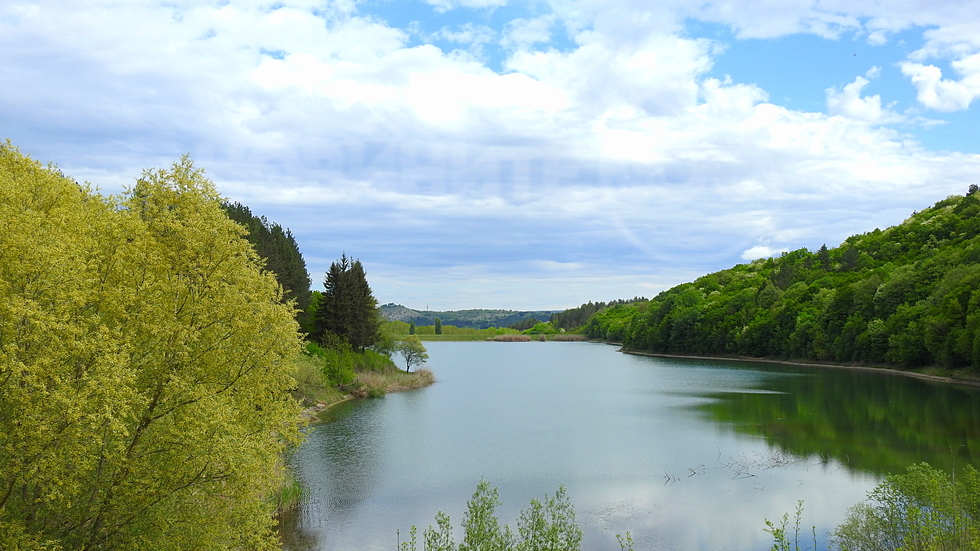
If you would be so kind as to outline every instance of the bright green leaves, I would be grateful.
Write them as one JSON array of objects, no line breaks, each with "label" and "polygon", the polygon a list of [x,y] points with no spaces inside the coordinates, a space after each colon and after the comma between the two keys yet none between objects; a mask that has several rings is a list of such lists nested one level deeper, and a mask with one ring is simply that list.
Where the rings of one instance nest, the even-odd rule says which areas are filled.
[{"label": "bright green leaves", "polygon": [[122,199],[106,199],[23,156],[8,144],[0,149],[0,277],[0,522],[29,539],[60,542],[66,548],[105,549],[274,548],[270,509],[263,498],[277,483],[281,449],[298,438],[296,403],[289,397],[291,362],[301,346],[291,309],[279,303],[280,289],[271,275],[261,272],[253,249],[241,238],[242,228],[225,217],[213,186],[186,157],[167,170],[148,171]]},{"label": "bright green leaves", "polygon": [[406,372],[411,371],[412,366],[422,366],[428,359],[427,350],[416,335],[409,335],[406,339],[398,342],[395,346],[395,350],[402,356],[405,361],[406,367]]},{"label": "bright green leaves", "polygon": [[867,549],[900,549],[912,551],[980,549],[980,520],[976,515],[980,501],[980,488],[977,471],[969,466],[955,478],[924,463],[910,466],[905,473],[890,476],[870,493],[868,500],[852,508],[845,521],[835,532],[835,539],[840,547],[857,551]]},{"label": "bright green leaves", "polygon": [[718,272],[665,291],[649,302],[646,313],[639,304],[622,309],[610,308],[596,312],[585,329],[589,337],[620,341],[629,349],[688,354],[762,356],[785,359],[804,359],[844,363],[889,364],[904,368],[933,367],[980,370],[980,301],[975,294],[980,281],[980,219],[973,214],[980,208],[980,198],[952,196],[895,227],[848,238],[840,247],[829,249],[824,245],[815,254],[803,249]]},{"label": "bright green leaves", "polygon": [[[500,522],[495,512],[501,503],[498,490],[482,479],[467,506],[461,526],[463,530],[463,540],[457,545],[454,539],[450,516],[440,512],[436,516],[436,527],[429,526],[423,533],[424,551],[575,551],[580,549],[583,532],[575,520],[575,512],[563,486],[551,498],[546,494],[543,501],[532,499],[530,507],[522,512],[518,520],[518,534],[514,534],[510,527]],[[416,530],[414,526],[410,534],[410,540],[401,544],[400,551],[416,551]]]}]

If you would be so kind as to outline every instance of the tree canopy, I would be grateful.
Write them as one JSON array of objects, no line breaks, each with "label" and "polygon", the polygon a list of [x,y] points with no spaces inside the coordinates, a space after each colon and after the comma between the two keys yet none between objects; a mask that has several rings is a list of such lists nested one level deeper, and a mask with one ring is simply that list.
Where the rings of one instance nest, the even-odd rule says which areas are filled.
[{"label": "tree canopy", "polygon": [[265,217],[255,216],[248,207],[238,202],[231,203],[225,202],[222,206],[229,217],[246,228],[245,238],[254,246],[256,251],[265,264],[265,268],[275,274],[277,280],[283,289],[282,301],[286,303],[293,301],[299,311],[300,321],[311,301],[310,281],[305,261],[291,232],[278,224],[270,221]]},{"label": "tree canopy", "polygon": [[324,284],[325,289],[318,300],[314,323],[314,338],[326,343],[332,338],[341,338],[356,350],[361,351],[377,342],[380,335],[380,327],[381,319],[378,304],[367,281],[365,272],[360,261],[348,258],[344,252],[338,261],[332,263],[325,277]]},{"label": "tree canopy", "polygon": [[428,359],[428,355],[426,349],[418,337],[414,335],[410,335],[409,337],[399,342],[395,345],[395,349],[404,358],[406,365],[406,372],[411,371],[412,366],[419,366],[424,364]]},{"label": "tree canopy", "polygon": [[621,341],[627,348],[669,353],[726,354],[839,362],[857,362],[913,368],[932,365],[980,372],[980,195],[973,189],[965,196],[952,196],[917,214],[897,226],[850,237],[837,248],[822,247],[815,253],[802,249],[710,274],[668,290],[649,301],[613,307],[595,314],[585,330],[590,337]]},{"label": "tree canopy", "polygon": [[301,345],[297,326],[273,276],[262,270],[254,250],[242,237],[243,229],[225,216],[213,186],[186,156],[168,169],[147,171],[122,198],[106,198],[21,154],[8,143],[0,146],[0,365],[0,540],[11,547],[62,549],[274,549],[273,505],[265,499],[281,480],[281,451],[298,437],[298,406],[289,396],[291,364]]}]

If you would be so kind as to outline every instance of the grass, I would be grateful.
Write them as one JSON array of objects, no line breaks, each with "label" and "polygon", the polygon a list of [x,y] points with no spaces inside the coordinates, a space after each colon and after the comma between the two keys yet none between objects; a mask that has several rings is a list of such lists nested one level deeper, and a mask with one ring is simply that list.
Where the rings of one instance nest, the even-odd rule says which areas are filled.
[{"label": "grass", "polygon": [[417,334],[416,335],[421,341],[485,341],[489,339],[489,337],[483,334],[443,334],[439,335],[431,334]]},{"label": "grass", "polygon": [[309,407],[319,403],[330,404],[341,401],[346,397],[346,393],[328,383],[323,376],[322,364],[318,359],[301,353],[294,362],[295,368],[294,375],[296,385],[291,394],[305,406]]},{"label": "grass", "polygon": [[429,370],[423,368],[410,373],[394,368],[381,371],[366,371],[358,373],[355,383],[357,388],[352,394],[361,397],[380,397],[388,393],[421,388],[432,384],[435,380],[433,373]]},{"label": "grass", "polygon": [[530,336],[526,335],[498,335],[491,340],[498,342],[528,342],[532,340]]},{"label": "grass", "polygon": [[302,485],[296,477],[292,468],[287,465],[285,460],[281,460],[275,470],[282,472],[282,478],[279,487],[272,491],[266,498],[266,502],[275,506],[275,510],[274,515],[277,516],[296,507],[300,504],[303,494],[303,489]]}]

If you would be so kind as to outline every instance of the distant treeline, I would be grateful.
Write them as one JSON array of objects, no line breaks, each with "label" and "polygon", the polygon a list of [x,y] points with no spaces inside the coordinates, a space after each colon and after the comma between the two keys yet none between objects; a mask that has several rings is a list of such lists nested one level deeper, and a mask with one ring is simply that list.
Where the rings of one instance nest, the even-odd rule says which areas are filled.
[{"label": "distant treeline", "polygon": [[450,325],[460,328],[484,329],[509,327],[514,324],[530,318],[547,318],[556,311],[520,311],[493,309],[475,309],[451,311],[420,311],[412,310],[400,305],[389,303],[381,306],[381,314],[390,321],[402,321],[413,324],[418,327],[434,326],[438,318],[443,325]]},{"label": "distant treeline", "polygon": [[965,196],[951,196],[897,226],[850,237],[837,248],[821,247],[817,252],[801,249],[717,272],[668,290],[649,301],[615,306],[596,313],[586,327],[587,336],[621,342],[629,349],[669,353],[733,355],[888,365],[910,368],[926,366],[980,370],[980,201],[975,184]]},{"label": "distant treeline", "polygon": [[[591,317],[597,313],[612,307],[635,303],[648,301],[648,299],[641,297],[635,297],[631,299],[620,299],[607,302],[589,302],[575,308],[552,314],[549,319],[550,323],[557,329],[572,330],[583,326],[588,323]],[[532,327],[533,323],[527,326]]]}]

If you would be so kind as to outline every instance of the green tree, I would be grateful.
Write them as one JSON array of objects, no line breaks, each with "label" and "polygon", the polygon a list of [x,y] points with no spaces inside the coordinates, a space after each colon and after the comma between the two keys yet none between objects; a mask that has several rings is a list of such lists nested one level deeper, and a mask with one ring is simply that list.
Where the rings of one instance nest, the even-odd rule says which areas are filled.
[{"label": "green tree", "polygon": [[406,372],[411,371],[411,367],[423,365],[428,359],[427,351],[417,336],[411,335],[396,345],[395,348],[405,361],[406,365]]},{"label": "green tree", "polygon": [[436,335],[441,335],[442,333],[442,323],[440,318],[436,317],[434,320],[434,331]]},{"label": "green tree", "polygon": [[290,397],[292,363],[302,343],[290,308],[280,303],[280,288],[242,236],[242,228],[227,218],[211,182],[185,157],[166,170],[147,171],[122,198],[105,198],[22,155],[8,143],[0,146],[0,377],[0,542],[68,549],[276,549],[272,504],[265,499],[282,479],[281,452],[299,437],[297,404]]},{"label": "green tree", "polygon": [[315,338],[326,343],[330,335],[335,335],[344,339],[357,351],[362,351],[376,342],[380,333],[381,317],[377,302],[368,284],[362,264],[359,260],[351,260],[345,254],[336,262],[332,263],[326,275],[324,283],[325,289],[320,298],[315,318]]},{"label": "green tree", "polygon": [[284,291],[282,301],[286,303],[293,302],[298,310],[297,315],[301,325],[305,323],[306,309],[310,306],[311,300],[310,281],[305,261],[291,232],[278,224],[252,214],[248,207],[238,202],[232,203],[224,202],[222,207],[231,219],[244,226],[247,231],[245,237],[255,248],[260,257],[264,260],[265,268],[273,272]]},{"label": "green tree", "polygon": [[411,335],[415,335],[416,333],[416,327],[414,321],[412,322],[410,322],[409,329],[409,334]]}]

